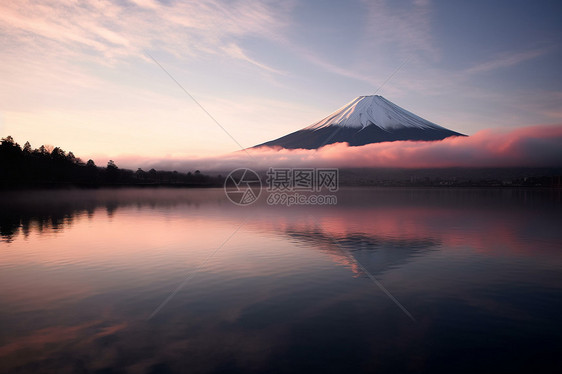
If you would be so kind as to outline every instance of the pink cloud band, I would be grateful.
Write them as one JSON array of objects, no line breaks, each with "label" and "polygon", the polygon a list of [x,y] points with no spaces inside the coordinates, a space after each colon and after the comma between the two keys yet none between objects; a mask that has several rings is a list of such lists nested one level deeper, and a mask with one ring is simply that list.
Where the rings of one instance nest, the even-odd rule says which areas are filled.
[{"label": "pink cloud band", "polygon": [[133,157],[114,158],[131,167],[138,166],[172,170],[190,170],[197,169],[209,171],[215,170],[224,171],[239,167],[250,167],[258,169],[265,169],[269,167],[297,167],[301,166],[353,168],[358,167],[423,168],[468,167],[562,167],[562,124],[556,125],[538,125],[512,129],[489,129],[480,131],[469,137],[453,137],[438,141],[429,142],[419,141],[400,141],[369,144],[364,146],[351,147],[346,143],[331,144],[318,150],[306,150],[302,149],[292,150],[264,147],[249,150],[250,155],[241,151],[221,156],[195,159],[184,159],[172,158],[157,160],[138,159]]}]

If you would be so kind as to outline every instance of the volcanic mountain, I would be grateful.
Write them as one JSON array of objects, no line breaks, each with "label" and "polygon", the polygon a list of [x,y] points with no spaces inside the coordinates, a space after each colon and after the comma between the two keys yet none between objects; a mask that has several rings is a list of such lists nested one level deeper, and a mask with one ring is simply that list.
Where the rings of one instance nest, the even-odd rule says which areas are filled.
[{"label": "volcanic mountain", "polygon": [[254,147],[270,146],[291,149],[316,149],[328,144],[346,142],[351,146],[358,146],[373,143],[403,140],[426,141],[440,140],[452,136],[466,136],[426,120],[400,107],[379,95],[360,96],[320,121],[302,129],[279,138]]}]

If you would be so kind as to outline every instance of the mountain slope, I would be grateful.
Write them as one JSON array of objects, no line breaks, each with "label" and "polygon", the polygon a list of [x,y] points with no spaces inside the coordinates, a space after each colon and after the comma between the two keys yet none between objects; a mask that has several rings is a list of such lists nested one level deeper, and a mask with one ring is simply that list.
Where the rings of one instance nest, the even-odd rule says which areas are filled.
[{"label": "mountain slope", "polygon": [[346,142],[351,146],[359,146],[372,143],[403,140],[429,141],[440,140],[452,136],[464,136],[464,135],[440,126],[424,119],[394,104],[381,96],[374,95],[370,96],[360,96],[320,121],[300,130],[274,140],[256,146],[276,146],[291,149],[301,148],[308,149],[316,149],[328,144]]}]

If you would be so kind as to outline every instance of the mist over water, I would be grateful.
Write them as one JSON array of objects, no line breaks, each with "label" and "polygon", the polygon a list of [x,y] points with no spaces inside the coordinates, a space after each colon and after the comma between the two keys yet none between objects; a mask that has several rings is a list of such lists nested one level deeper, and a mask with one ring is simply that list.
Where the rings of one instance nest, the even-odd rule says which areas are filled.
[{"label": "mist over water", "polygon": [[[562,197],[560,191],[511,189],[354,189],[339,190],[337,206],[271,207],[262,199],[252,206],[238,207],[229,202],[221,189],[136,189],[3,192],[0,204],[0,372],[124,372],[139,373],[196,372],[461,372],[543,370],[561,367],[562,305]],[[375,278],[416,320],[412,321],[368,275]]]}]

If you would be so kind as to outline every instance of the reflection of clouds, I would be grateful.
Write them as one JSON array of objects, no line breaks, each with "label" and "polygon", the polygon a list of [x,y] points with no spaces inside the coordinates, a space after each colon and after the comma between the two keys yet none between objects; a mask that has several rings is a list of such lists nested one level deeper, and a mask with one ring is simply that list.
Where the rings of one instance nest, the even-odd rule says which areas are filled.
[{"label": "reflection of clouds", "polygon": [[[253,212],[254,220],[247,225],[266,232],[292,233],[293,239],[303,241],[309,232],[319,242],[322,233],[338,240],[352,239],[353,245],[378,247],[382,241],[387,241],[389,246],[419,248],[429,245],[438,246],[450,254],[466,248],[490,256],[535,256],[539,253],[558,253],[562,243],[562,233],[558,228],[562,218],[559,191],[511,189],[484,190],[440,189],[345,189],[338,193],[338,206],[330,209],[323,207],[294,208],[274,211],[265,209]],[[364,240],[371,237],[373,241]]]},{"label": "reflection of clouds", "polygon": [[[146,373],[157,368],[209,372],[226,368],[244,371],[272,371],[272,363],[287,362],[303,354],[336,357],[360,370],[392,350],[425,360],[436,350],[450,352],[443,336],[486,326],[484,334],[492,334],[496,317],[505,328],[514,329],[521,323],[544,323],[544,315],[533,308],[558,303],[550,290],[559,290],[558,252],[561,234],[557,231],[561,214],[555,198],[543,191],[525,192],[426,190],[341,190],[336,207],[300,207],[277,209],[261,205],[239,208],[229,203],[221,190],[123,190],[107,191],[51,192],[11,205],[10,216],[2,209],[0,216],[16,219],[8,225],[29,236],[27,240],[16,236],[0,253],[0,281],[4,286],[0,299],[11,308],[0,315],[6,344],[0,347],[0,371],[30,371],[38,366],[60,372],[109,370]],[[224,251],[194,279],[149,323],[144,319],[190,271],[244,219],[250,220]],[[371,284],[350,278],[348,269],[362,273],[334,241],[384,282],[420,321],[414,328],[381,292],[374,292]],[[106,213],[109,207],[115,210],[111,221]],[[55,238],[49,237],[53,228],[59,230]],[[49,247],[48,242],[67,249]],[[468,335],[458,334],[460,341]],[[92,237],[103,234],[102,240]]]},{"label": "reflection of clouds", "polygon": [[95,320],[82,324],[70,326],[53,326],[33,331],[31,334],[14,339],[7,344],[0,347],[0,357],[8,355],[22,349],[41,352],[47,357],[48,345],[53,344],[66,344],[74,340],[85,337],[90,341],[106,336],[114,334],[127,327],[127,323],[123,322],[115,324],[110,324],[105,320]]},{"label": "reflection of clouds", "polygon": [[[0,346],[0,356],[3,362],[0,368],[9,371],[23,370],[31,372],[37,369],[35,365],[41,361],[42,370],[49,371],[49,366],[54,366],[58,372],[66,370],[72,371],[78,369],[75,361],[63,356],[71,351],[80,354],[83,359],[89,356],[91,360],[88,364],[94,367],[104,366],[104,361],[108,358],[98,352],[88,352],[88,347],[99,345],[95,343],[103,339],[120,333],[128,326],[128,322],[111,322],[105,319],[94,319],[80,324],[58,325],[37,329],[25,335],[11,338],[7,344]],[[17,354],[25,351],[28,354]]]},{"label": "reflection of clouds", "polygon": [[212,226],[218,219],[238,222],[247,216],[248,221],[245,227],[266,234],[287,233],[295,241],[305,242],[309,236],[319,244],[321,233],[342,240],[352,240],[354,246],[369,246],[380,249],[382,241],[386,241],[389,247],[419,248],[431,243],[452,249],[467,246],[481,252],[496,255],[516,252],[522,255],[534,255],[538,252],[553,252],[562,245],[562,235],[558,229],[562,216],[559,206],[559,191],[502,190],[380,189],[343,189],[338,192],[339,205],[335,207],[310,206],[285,208],[268,206],[263,202],[243,208],[233,206],[226,198],[222,189],[196,190],[176,189],[117,189],[88,191],[53,191],[8,195],[0,202],[0,241],[12,242],[19,233],[28,238],[31,232],[42,235],[61,232],[83,219],[92,219],[96,210],[103,207],[110,216],[122,208],[162,209],[179,218],[193,219],[196,215]]},{"label": "reflection of clouds", "polygon": [[31,232],[41,233],[51,233],[63,230],[73,225],[74,220],[86,215],[90,220],[94,215],[95,211],[102,208],[106,210],[108,217],[112,217],[118,209],[135,207],[139,209],[146,208],[171,208],[179,206],[185,206],[197,208],[201,205],[216,205],[229,203],[216,198],[216,190],[154,189],[109,189],[78,191],[57,190],[53,191],[13,192],[3,192],[3,198],[0,202],[0,241],[11,242],[21,232],[26,239]]},{"label": "reflection of clouds", "polygon": [[[220,369],[222,365],[232,365],[257,370],[271,363],[271,355],[292,346],[291,331],[298,325],[306,326],[328,308],[334,308],[354,298],[351,293],[322,291],[318,296],[309,283],[295,287],[279,281],[278,277],[259,276],[254,279],[250,278],[245,285],[236,279],[223,283],[215,283],[199,278],[193,283],[153,320],[146,324],[144,311],[149,311],[160,299],[160,295],[150,291],[148,296],[130,297],[121,284],[116,285],[120,294],[106,298],[107,308],[87,301],[71,299],[72,305],[63,302],[55,313],[35,315],[26,314],[43,323],[50,323],[53,319],[70,321],[49,328],[33,330],[22,336],[16,336],[4,350],[5,364],[8,369],[37,366],[52,365],[59,371],[76,371],[78,363],[68,357],[80,357],[88,372],[109,367],[141,372],[146,372],[159,363],[169,362],[172,357],[188,365],[193,372],[212,372]],[[97,314],[99,309],[111,309],[103,315],[112,322],[103,322]],[[115,299],[128,298],[131,304],[124,307]],[[76,319],[85,322],[72,324]],[[29,351],[32,355],[21,355]]]}]

